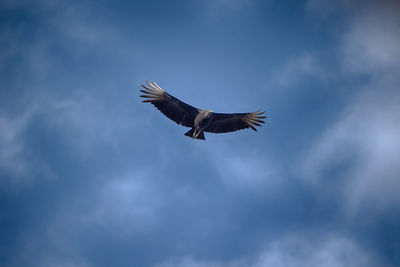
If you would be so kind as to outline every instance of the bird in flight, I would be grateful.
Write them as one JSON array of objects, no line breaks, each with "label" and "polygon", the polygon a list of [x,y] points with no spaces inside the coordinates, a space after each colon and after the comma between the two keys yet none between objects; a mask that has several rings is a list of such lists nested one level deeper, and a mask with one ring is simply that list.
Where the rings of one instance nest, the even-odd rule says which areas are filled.
[{"label": "bird in flight", "polygon": [[185,135],[194,139],[198,139],[205,140],[204,132],[219,133],[233,132],[238,130],[250,128],[257,132],[256,126],[261,126],[260,123],[264,123],[263,119],[267,117],[263,115],[265,112],[233,113],[216,113],[211,110],[205,110],[196,108],[181,101],[168,93],[158,86],[156,82],[152,81],[152,83],[146,81],[147,85],[141,85],[145,89],[139,90],[145,94],[140,96],[146,99],[141,102],[149,102],[152,104],[166,116],[178,124],[192,128],[183,135]]}]

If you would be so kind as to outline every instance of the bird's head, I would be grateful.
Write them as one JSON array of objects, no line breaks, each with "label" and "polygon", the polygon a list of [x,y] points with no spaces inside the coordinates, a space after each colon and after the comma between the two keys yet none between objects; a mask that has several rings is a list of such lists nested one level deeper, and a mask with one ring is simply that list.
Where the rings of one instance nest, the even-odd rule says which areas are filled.
[{"label": "bird's head", "polygon": [[205,113],[205,117],[210,117],[213,112],[212,110],[206,110]]}]

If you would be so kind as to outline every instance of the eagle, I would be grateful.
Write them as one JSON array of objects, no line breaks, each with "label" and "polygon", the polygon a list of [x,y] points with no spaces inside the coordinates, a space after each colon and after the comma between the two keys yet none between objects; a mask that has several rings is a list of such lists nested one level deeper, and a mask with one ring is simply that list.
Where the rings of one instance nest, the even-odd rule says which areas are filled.
[{"label": "eagle", "polygon": [[259,111],[246,113],[216,113],[211,110],[207,110],[196,108],[179,100],[165,91],[154,81],[150,82],[146,81],[147,85],[141,85],[143,88],[141,92],[145,94],[140,96],[146,99],[141,102],[151,103],[167,117],[179,124],[186,127],[190,127],[191,129],[183,135],[196,139],[205,140],[204,132],[219,133],[223,133],[232,132],[243,129],[250,128],[255,131],[257,131],[256,126],[261,126],[261,123],[264,123],[263,119],[265,119],[264,112]]}]

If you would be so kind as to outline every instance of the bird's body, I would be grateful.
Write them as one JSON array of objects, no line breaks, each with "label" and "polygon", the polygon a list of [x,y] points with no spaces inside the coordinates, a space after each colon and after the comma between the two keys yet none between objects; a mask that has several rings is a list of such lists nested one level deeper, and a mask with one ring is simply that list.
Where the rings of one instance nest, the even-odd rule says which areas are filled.
[{"label": "bird's body", "polygon": [[[202,140],[205,140],[204,135],[204,130],[211,124],[212,120],[212,111],[210,110],[199,110],[199,112],[195,118],[194,122],[193,133],[192,135],[193,139],[200,137],[198,136],[201,135],[204,139]],[[188,133],[192,131],[187,132]],[[198,139],[203,139],[201,138],[200,138]]]},{"label": "bird's body", "polygon": [[146,94],[140,96],[147,99],[142,102],[150,102],[166,116],[177,123],[191,128],[185,135],[194,139],[201,139],[205,141],[204,132],[222,133],[231,132],[247,128],[250,128],[257,131],[255,126],[261,126],[260,123],[264,123],[263,119],[267,117],[262,115],[264,112],[236,113],[231,114],[225,113],[216,113],[211,110],[206,110],[195,108],[183,102],[169,94],[159,87],[154,81],[152,83],[145,81],[149,86],[141,85],[145,90],[140,91]]}]

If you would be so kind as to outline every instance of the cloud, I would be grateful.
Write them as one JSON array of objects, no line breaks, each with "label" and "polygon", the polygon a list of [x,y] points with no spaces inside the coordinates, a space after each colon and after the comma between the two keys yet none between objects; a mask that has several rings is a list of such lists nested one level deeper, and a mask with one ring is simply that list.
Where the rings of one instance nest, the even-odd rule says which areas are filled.
[{"label": "cloud", "polygon": [[76,228],[76,217],[67,216],[65,217],[62,216],[54,218],[46,217],[43,227],[38,227],[36,224],[32,223],[30,228],[20,233],[16,236],[17,245],[15,250],[8,257],[6,266],[35,266],[74,267],[87,267],[92,266],[85,258],[80,255],[79,246],[79,236],[80,232]]},{"label": "cloud", "polygon": [[315,15],[319,16],[320,18],[327,19],[333,16],[333,14],[336,14],[347,11],[349,9],[350,9],[353,3],[357,2],[358,1],[346,0],[331,1],[329,0],[311,0],[307,1],[306,7],[308,11]]},{"label": "cloud", "polygon": [[[86,52],[86,49],[93,49],[94,46],[99,46],[100,43],[104,50],[107,46],[107,45],[116,40],[117,36],[117,29],[111,28],[109,24],[104,21],[93,18],[93,9],[90,2],[82,2],[72,3],[67,1],[60,4],[64,7],[61,10],[59,6],[53,6],[49,11],[57,10],[59,15],[55,16],[52,16],[52,23],[57,29],[60,38],[65,40],[70,45],[75,44],[74,49],[80,51],[83,47],[83,56]],[[119,46],[123,43],[119,42]]]},{"label": "cloud", "polygon": [[10,189],[18,189],[19,187],[31,182],[37,174],[40,174],[47,178],[54,178],[55,174],[47,163],[36,156],[29,143],[28,138],[26,133],[36,115],[38,109],[34,106],[30,106],[21,113],[12,115],[4,113],[0,113],[0,174],[2,177],[0,185]]},{"label": "cloud", "polygon": [[50,258],[46,258],[45,260],[44,258],[38,266],[47,267],[87,267],[92,266],[79,259],[75,260],[62,260]]},{"label": "cloud", "polygon": [[[19,231],[15,239],[15,249],[8,258],[10,266],[21,266],[25,265],[38,266],[69,266],[83,267],[108,265],[100,260],[105,258],[102,249],[109,247],[108,253],[119,253],[126,241],[134,246],[138,243],[145,242],[143,238],[154,234],[153,232],[160,223],[158,215],[159,208],[164,196],[158,187],[154,185],[153,172],[135,170],[134,172],[119,174],[97,174],[83,183],[86,187],[80,189],[76,183],[70,191],[61,190],[54,201],[55,205],[63,207],[47,213],[48,206],[32,200],[27,208],[34,210],[39,206],[40,210],[35,211],[40,218],[32,217],[28,228]],[[95,255],[88,253],[88,247],[94,251]],[[130,259],[132,255],[122,255],[126,259]],[[83,181],[89,177],[82,177]]]},{"label": "cloud", "polygon": [[[31,182],[38,177],[54,178],[58,176],[47,159],[45,150],[38,150],[33,140],[40,140],[45,137],[47,142],[51,142],[59,138],[70,148],[70,152],[75,153],[76,160],[86,160],[97,153],[98,149],[115,149],[120,146],[123,141],[129,139],[129,135],[137,125],[134,114],[129,113],[128,106],[122,105],[118,107],[110,108],[108,104],[84,90],[78,90],[68,96],[61,96],[57,93],[46,94],[47,90],[36,92],[25,92],[22,98],[30,101],[18,101],[25,103],[15,113],[5,112],[0,113],[0,173],[5,176],[3,185],[17,188]],[[34,135],[39,130],[41,135]]]},{"label": "cloud", "polygon": [[253,266],[255,267],[270,266],[284,267],[287,266],[300,266],[298,267],[315,266],[341,267],[350,266],[385,266],[378,260],[373,258],[371,254],[364,250],[355,243],[349,239],[340,237],[325,237],[321,240],[315,240],[307,238],[291,237],[280,241],[279,241],[271,245],[268,250],[267,250],[260,255],[257,261]]},{"label": "cloud", "polygon": [[224,8],[235,9],[235,10],[238,9],[242,8],[245,6],[251,6],[255,2],[254,0],[250,1],[242,0],[231,0],[233,1],[227,0],[218,0],[216,1],[211,1],[215,4],[216,4],[226,7]]},{"label": "cloud", "polygon": [[32,115],[32,111],[27,111],[23,114],[15,118],[11,118],[5,114],[0,114],[0,170],[17,174],[25,173],[27,167],[27,163],[23,159],[24,155],[23,155],[25,145],[23,140],[22,135],[26,128]]},{"label": "cloud", "polygon": [[224,11],[238,11],[243,8],[252,6],[257,2],[254,0],[247,1],[245,0],[218,0],[214,1],[204,1],[204,2],[209,8],[214,9],[216,9],[213,11],[218,11],[219,9],[219,12]]},{"label": "cloud", "polygon": [[265,158],[257,158],[250,156],[233,156],[235,155],[226,156],[216,157],[214,162],[220,177],[226,185],[241,189],[255,190],[261,187],[265,188],[267,185],[271,185],[277,176],[277,172],[276,167],[272,162]]},{"label": "cloud", "polygon": [[133,231],[124,234],[131,234],[134,232],[144,232],[150,229],[158,223],[158,215],[157,211],[162,207],[162,201],[163,197],[162,193],[158,191],[158,187],[153,184],[153,179],[151,179],[155,174],[151,172],[138,169],[133,173],[121,175],[110,175],[105,183],[99,190],[99,195],[96,197],[99,204],[88,214],[86,223],[98,225],[118,225],[120,229]]},{"label": "cloud", "polygon": [[[307,180],[322,186],[325,182],[328,187],[330,179],[342,181],[344,183],[341,190],[345,197],[347,204],[343,206],[351,210],[366,209],[371,210],[372,206],[376,210],[399,207],[400,199],[395,189],[400,186],[399,180],[400,170],[398,163],[400,159],[400,142],[397,137],[400,133],[400,108],[398,104],[400,100],[400,94],[390,89],[375,91],[375,87],[372,92],[363,92],[347,109],[338,119],[321,137],[313,146],[309,152],[303,165],[304,176]],[[334,176],[335,169],[342,170]]]},{"label": "cloud", "polygon": [[348,238],[333,236],[315,240],[309,237],[295,237],[291,236],[272,243],[252,260],[241,258],[226,262],[215,260],[199,260],[192,257],[188,256],[175,260],[168,260],[162,263],[154,265],[157,267],[170,267],[174,266],[181,267],[260,267],[269,266],[282,267],[299,266],[310,267],[325,266],[330,267],[363,266],[389,266],[373,256],[370,252],[365,250]]},{"label": "cloud", "polygon": [[322,65],[316,53],[305,53],[303,55],[289,59],[282,67],[277,70],[273,72],[273,79],[277,79],[278,85],[285,87],[291,86],[297,84],[303,80],[308,77],[319,78],[323,79],[328,77],[328,73]]},{"label": "cloud", "polygon": [[247,266],[240,262],[224,263],[217,261],[203,261],[195,259],[191,256],[187,256],[183,258],[175,261],[167,261],[163,263],[159,264],[157,264],[153,267],[244,267]]},{"label": "cloud", "polygon": [[372,8],[362,9],[352,20],[349,28],[343,37],[343,43],[342,47],[343,55],[343,66],[346,71],[354,72],[358,72],[377,75],[382,75],[388,72],[392,72],[400,68],[400,51],[399,47],[400,39],[400,19],[398,15],[400,14],[400,4],[392,6],[386,5],[384,0],[381,5],[377,4],[379,6]]},{"label": "cloud", "polygon": [[213,1],[202,1],[202,5],[204,5],[206,18],[209,22],[214,22],[228,16],[236,15],[243,12],[250,10],[257,4],[257,0],[215,0]]},{"label": "cloud", "polygon": [[[342,202],[343,211],[352,216],[366,212],[382,212],[392,209],[397,209],[400,205],[400,198],[394,189],[400,186],[399,180],[400,170],[398,163],[400,159],[400,142],[397,137],[400,133],[400,94],[398,90],[400,62],[399,31],[400,19],[397,15],[398,5],[391,6],[389,1],[385,1],[380,5],[371,1],[367,6],[359,5],[359,12],[350,20],[339,46],[343,55],[340,66],[342,74],[353,80],[360,74],[367,75],[368,79],[362,80],[354,85],[355,93],[344,111],[338,112],[337,119],[324,132],[311,147],[307,153],[304,160],[300,160],[303,178],[329,195],[339,200],[343,198]],[[354,1],[352,8],[359,3]]]},{"label": "cloud", "polygon": [[310,14],[323,16],[326,22],[325,26],[332,24],[338,26],[336,22],[339,17],[342,21],[340,25],[340,31],[335,30],[334,36],[338,38],[337,51],[331,51],[337,53],[342,69],[342,75],[347,74],[352,75],[357,74],[378,75],[392,74],[400,65],[400,50],[397,45],[400,41],[400,4],[398,1],[388,0],[379,1],[373,0],[362,1],[358,0],[343,0],[339,1],[317,0],[311,0],[306,3]]},{"label": "cloud", "polygon": [[[314,211],[315,203],[321,200],[299,182],[287,177],[287,169],[298,150],[296,132],[276,116],[275,124],[256,134],[249,130],[220,136],[210,134],[206,142],[193,142],[182,135],[184,131],[151,107],[140,104],[136,94],[137,80],[144,75],[163,75],[173,68],[185,68],[194,62],[186,60],[188,54],[210,54],[216,47],[202,45],[210,40],[209,29],[191,18],[183,30],[158,15],[163,9],[154,10],[141,5],[97,6],[92,9],[89,3],[60,3],[33,10],[32,26],[23,21],[19,32],[1,35],[8,40],[7,49],[0,53],[1,70],[15,76],[8,81],[10,92],[0,110],[0,173],[8,179],[42,179],[47,176],[44,169],[52,170],[57,179],[34,184],[15,197],[4,196],[2,216],[5,250],[3,260],[11,266],[35,265],[40,266],[86,266],[131,265],[148,266],[155,262],[160,266],[306,266],[381,265],[374,255],[350,238],[333,236],[317,238],[313,235],[282,238],[295,227],[296,234],[309,226],[320,230],[329,219]],[[349,74],[369,74],[376,71],[386,77],[356,86],[363,91],[350,99],[348,108],[337,113],[336,119],[305,155],[303,175],[314,179],[318,196],[323,195],[328,179],[344,176],[339,187],[329,190],[350,211],[396,209],[398,201],[394,188],[398,188],[396,160],[398,156],[398,95],[393,86],[399,80],[387,73],[397,62],[378,54],[379,49],[353,48],[368,40],[354,20],[340,40],[341,55],[349,54],[342,64],[343,70],[361,68],[357,58],[368,57],[366,68]],[[288,60],[279,79],[283,87],[299,83],[310,76],[324,79],[328,73],[322,54],[313,51]],[[222,42],[228,44],[242,33],[266,32],[262,17],[250,17],[257,9],[248,9],[248,2],[217,1],[213,6],[216,16],[243,15],[238,23],[251,23],[240,28],[238,34],[224,36]],[[203,97],[219,95],[217,86],[209,88],[210,78],[195,88],[182,86],[187,94],[193,94],[197,87]],[[266,95],[257,99],[262,102],[269,101],[281,106],[280,113],[293,117],[293,107]],[[225,64],[215,72],[219,78],[232,74],[226,61],[213,59],[211,54],[208,65]],[[243,62],[253,66],[254,76],[261,77],[266,65],[247,57]],[[391,254],[374,241],[374,233],[369,232],[361,236],[384,256]],[[297,107],[313,109],[309,95],[301,104],[296,95],[289,100]],[[252,51],[257,55],[280,49],[279,44],[266,48],[260,40],[261,49]],[[121,18],[120,7],[127,11],[143,10],[134,16]],[[234,47],[248,49],[248,39],[238,40]],[[359,226],[357,222],[351,225],[340,225],[345,233]],[[259,95],[265,86],[257,85],[250,95]],[[224,88],[237,87],[234,82],[220,82]],[[263,135],[268,132],[279,138],[262,139]],[[182,14],[190,14],[192,8],[176,10]],[[277,13],[277,23],[288,23]],[[131,55],[124,57],[123,53],[142,54],[139,58]],[[189,85],[194,75],[184,75]],[[314,131],[303,127],[306,136]],[[188,41],[199,44],[189,49]],[[375,47],[392,48],[370,42]],[[221,23],[228,30],[230,23]],[[287,100],[289,96],[282,96],[279,100]]]},{"label": "cloud", "polygon": [[278,164],[267,155],[256,154],[254,151],[249,148],[241,148],[240,151],[236,148],[232,147],[227,147],[221,144],[203,149],[205,155],[208,155],[210,165],[214,167],[219,177],[225,186],[233,188],[237,190],[248,190],[254,192],[261,191],[265,192],[266,188],[271,188],[278,184],[277,178],[280,173]]},{"label": "cloud", "polygon": [[42,97],[38,94],[36,98],[32,99],[23,107],[14,114],[10,114],[5,112],[0,113],[0,171],[5,178],[3,185],[12,188],[17,188],[33,181],[38,173],[47,178],[54,178],[55,174],[45,160],[42,160],[39,152],[35,150],[34,146],[30,140],[32,138],[29,134],[38,123],[39,119],[47,116],[51,120],[46,120],[46,123],[52,124],[61,117],[60,109],[61,105],[55,101],[51,101],[49,97]]},{"label": "cloud", "polygon": [[344,26],[339,32],[336,28],[331,35],[335,41],[324,50],[308,51],[296,57],[289,58],[283,66],[273,73],[272,79],[276,79],[279,85],[285,87],[300,83],[306,78],[310,78],[334,82],[342,79],[355,80],[358,75],[376,76],[373,78],[378,80],[380,76],[393,75],[400,76],[400,50],[398,45],[400,41],[400,5],[398,1],[387,0],[383,1],[350,1],[346,0],[340,1],[329,1],[311,0],[306,3],[310,14],[322,15],[329,23],[322,24],[328,28],[337,25],[336,20],[340,17]]}]

